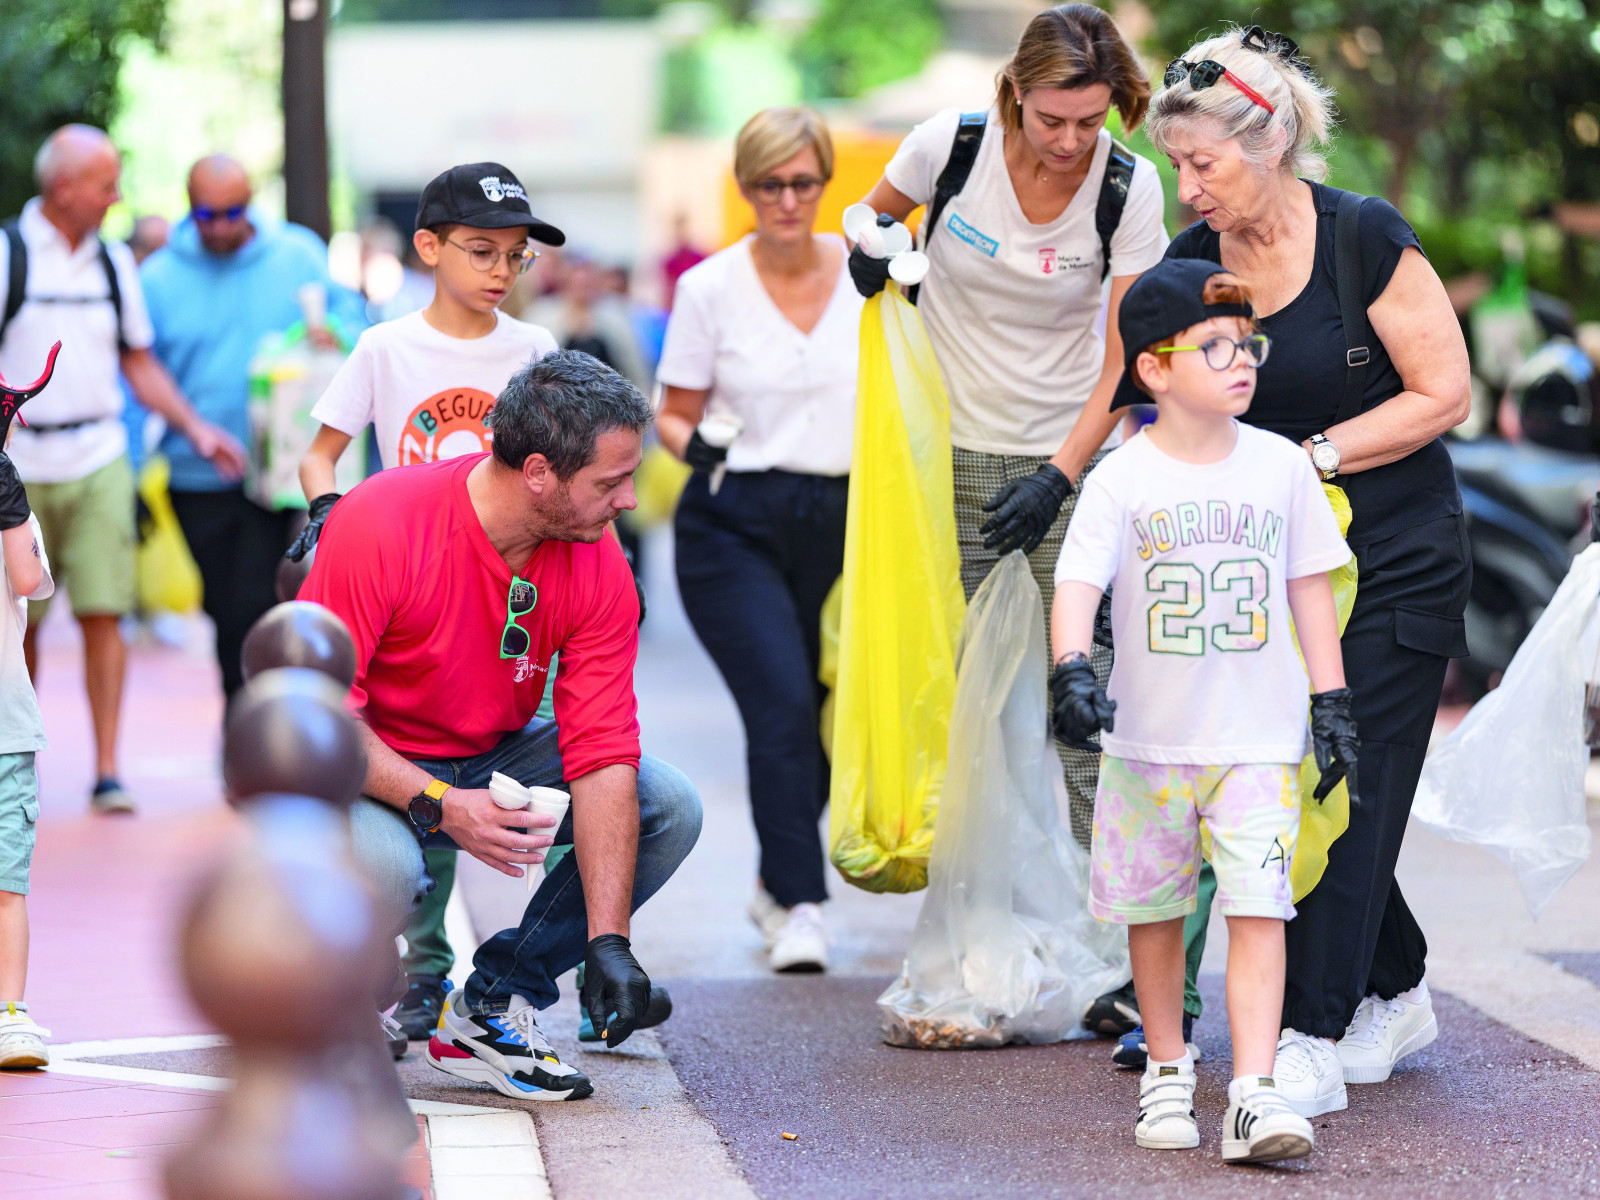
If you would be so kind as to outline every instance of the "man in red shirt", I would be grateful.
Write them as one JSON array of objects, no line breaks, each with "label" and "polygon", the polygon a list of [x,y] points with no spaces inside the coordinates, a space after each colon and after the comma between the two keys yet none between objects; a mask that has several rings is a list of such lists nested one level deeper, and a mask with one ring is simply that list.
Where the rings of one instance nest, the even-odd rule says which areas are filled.
[{"label": "man in red shirt", "polygon": [[[454,846],[517,878],[555,842],[575,844],[534,893],[519,927],[494,935],[478,949],[467,986],[451,995],[427,1053],[433,1066],[520,1099],[577,1099],[593,1093],[587,1077],[559,1060],[535,1022],[535,1013],[556,1001],[558,975],[584,962],[583,1004],[611,1046],[670,1009],[630,952],[629,915],[668,879],[699,837],[699,795],[680,771],[641,753],[632,680],[637,648],[638,603],[629,566],[604,526],[635,505],[632,478],[651,411],[636,387],[586,354],[560,351],[517,371],[492,408],[493,452],[382,472],[344,495],[329,513],[301,598],[327,605],[347,623],[356,644],[358,668],[350,702],[361,717],[369,764],[364,798],[351,810],[354,853],[402,913],[428,889],[421,846]],[[496,770],[530,786],[558,786],[571,793],[570,811],[557,830],[547,820],[497,808],[486,786]],[[554,687],[555,722],[535,717],[554,652],[562,661]]]}]

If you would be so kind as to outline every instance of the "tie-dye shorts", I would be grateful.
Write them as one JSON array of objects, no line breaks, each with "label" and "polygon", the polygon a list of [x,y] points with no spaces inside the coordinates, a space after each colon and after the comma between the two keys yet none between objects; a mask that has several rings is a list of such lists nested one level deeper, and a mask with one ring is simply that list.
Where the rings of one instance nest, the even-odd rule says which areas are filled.
[{"label": "tie-dye shorts", "polygon": [[1147,763],[1108,756],[1102,758],[1095,808],[1088,907],[1100,920],[1133,925],[1181,918],[1195,911],[1203,828],[1209,837],[1209,855],[1218,881],[1214,907],[1225,915],[1293,919],[1290,867],[1299,828],[1298,764],[1243,764],[1215,766]]}]

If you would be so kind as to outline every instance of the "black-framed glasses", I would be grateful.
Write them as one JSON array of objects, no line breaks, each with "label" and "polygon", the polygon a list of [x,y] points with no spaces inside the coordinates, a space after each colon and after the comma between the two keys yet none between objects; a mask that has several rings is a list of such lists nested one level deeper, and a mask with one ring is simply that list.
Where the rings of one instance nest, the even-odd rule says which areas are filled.
[{"label": "black-framed glasses", "polygon": [[813,202],[820,197],[828,181],[823,178],[802,176],[788,180],[773,177],[765,178],[752,185],[751,190],[762,205],[775,205],[780,203],[785,190],[792,191],[797,202],[804,204]]},{"label": "black-framed glasses", "polygon": [[1154,353],[1169,353],[1198,350],[1203,353],[1207,366],[1216,371],[1229,370],[1240,353],[1244,355],[1246,365],[1252,368],[1258,368],[1266,362],[1270,351],[1270,339],[1265,334],[1255,334],[1237,341],[1221,336],[1214,337],[1199,345],[1179,346],[1158,348]]},{"label": "black-framed glasses", "polygon": [[191,215],[197,223],[210,224],[222,219],[231,222],[241,219],[247,211],[247,205],[239,204],[223,209],[200,205],[192,206]]},{"label": "black-framed glasses", "polygon": [[504,251],[490,247],[470,247],[446,238],[444,242],[461,250],[467,255],[472,266],[480,272],[487,273],[493,270],[503,256],[515,275],[525,274],[539,256],[539,252],[530,246]]},{"label": "black-framed glasses", "polygon": [[1192,88],[1197,91],[1213,87],[1219,80],[1226,79],[1248,98],[1271,113],[1275,113],[1275,107],[1259,93],[1244,82],[1222,64],[1208,59],[1194,64],[1180,58],[1169,63],[1164,74],[1164,84],[1168,87],[1176,86],[1187,78]]},{"label": "black-framed glasses", "polygon": [[517,659],[528,653],[531,645],[531,635],[517,624],[517,619],[533,610],[537,602],[537,589],[532,583],[514,575],[507,596],[507,616],[500,643],[500,659]]}]

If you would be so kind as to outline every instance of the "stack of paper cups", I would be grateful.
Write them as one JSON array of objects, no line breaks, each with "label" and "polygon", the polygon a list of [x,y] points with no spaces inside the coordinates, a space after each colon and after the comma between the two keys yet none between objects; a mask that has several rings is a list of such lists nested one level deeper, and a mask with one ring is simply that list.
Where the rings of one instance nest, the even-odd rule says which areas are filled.
[{"label": "stack of paper cups", "polygon": [[[530,826],[530,833],[554,836],[565,817],[570,803],[570,794],[558,789],[538,786],[528,787],[501,773],[495,772],[491,777],[489,790],[496,805],[505,810],[524,810],[542,817],[554,817],[554,824],[549,826]],[[527,889],[530,893],[545,876],[543,863],[529,865],[524,869]]]}]

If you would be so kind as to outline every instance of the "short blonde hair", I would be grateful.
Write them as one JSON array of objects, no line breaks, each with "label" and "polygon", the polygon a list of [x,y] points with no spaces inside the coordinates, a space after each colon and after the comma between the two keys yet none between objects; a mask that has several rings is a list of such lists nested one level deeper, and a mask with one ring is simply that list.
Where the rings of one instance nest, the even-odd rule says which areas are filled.
[{"label": "short blonde hair", "polygon": [[1323,152],[1331,141],[1335,120],[1332,90],[1320,82],[1303,63],[1243,45],[1243,29],[1233,25],[1226,33],[1194,45],[1181,56],[1190,65],[1208,59],[1221,64],[1272,104],[1276,112],[1269,112],[1223,78],[1206,90],[1195,90],[1187,77],[1172,86],[1163,86],[1153,98],[1146,121],[1146,132],[1155,148],[1164,152],[1169,132],[1198,118],[1211,121],[1227,139],[1237,140],[1245,160],[1266,171],[1285,170],[1320,182],[1328,172]]},{"label": "short blonde hair", "polygon": [[780,106],[764,109],[751,118],[740,130],[736,139],[733,165],[735,178],[744,187],[752,186],[777,167],[808,147],[814,151],[824,180],[831,179],[834,165],[834,151],[828,127],[822,115],[809,107]]},{"label": "short blonde hair", "polygon": [[1132,132],[1143,118],[1152,92],[1144,69],[1109,15],[1090,4],[1070,3],[1038,13],[1026,27],[1013,54],[996,79],[996,102],[1004,128],[1013,133],[1021,128],[1021,108],[1016,94],[1044,87],[1075,89],[1103,83],[1110,87],[1112,102],[1120,114],[1124,132]]}]

